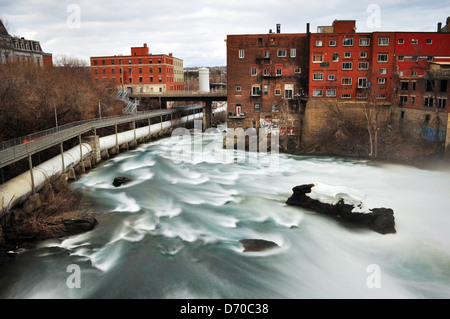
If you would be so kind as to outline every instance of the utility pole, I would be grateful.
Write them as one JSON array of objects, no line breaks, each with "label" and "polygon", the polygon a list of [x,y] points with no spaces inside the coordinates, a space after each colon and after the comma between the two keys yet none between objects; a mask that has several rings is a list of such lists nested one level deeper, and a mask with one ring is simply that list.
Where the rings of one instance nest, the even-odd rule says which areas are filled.
[{"label": "utility pole", "polygon": [[102,118],[101,111],[101,102],[100,98],[98,102],[99,114],[99,118],[101,119]]}]

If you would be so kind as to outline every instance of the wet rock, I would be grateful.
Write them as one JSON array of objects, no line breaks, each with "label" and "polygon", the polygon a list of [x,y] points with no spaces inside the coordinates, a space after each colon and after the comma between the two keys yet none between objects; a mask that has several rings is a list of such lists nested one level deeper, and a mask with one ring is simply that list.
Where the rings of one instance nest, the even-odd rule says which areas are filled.
[{"label": "wet rock", "polygon": [[113,185],[116,187],[118,187],[128,183],[132,180],[126,177],[116,177],[113,182]]},{"label": "wet rock", "polygon": [[353,212],[356,206],[344,203],[343,198],[335,205],[324,203],[318,200],[310,198],[307,194],[310,193],[314,184],[295,186],[293,189],[293,193],[286,203],[289,205],[293,205],[312,210],[312,211],[330,216],[344,223],[368,228],[381,234],[396,233],[394,213],[392,209],[388,208],[378,208],[370,209],[370,213],[363,213]]},{"label": "wet rock", "polygon": [[244,252],[258,252],[267,250],[279,247],[276,243],[270,241],[259,239],[243,239],[239,241],[243,246],[244,248]]}]

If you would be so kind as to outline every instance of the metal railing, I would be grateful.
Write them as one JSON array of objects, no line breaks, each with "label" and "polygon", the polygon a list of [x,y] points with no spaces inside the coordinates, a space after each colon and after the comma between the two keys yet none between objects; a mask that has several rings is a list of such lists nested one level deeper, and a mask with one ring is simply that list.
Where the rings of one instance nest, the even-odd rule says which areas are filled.
[{"label": "metal railing", "polygon": [[99,118],[75,122],[66,125],[60,126],[54,128],[1,143],[0,154],[0,168],[11,164],[26,157],[73,138],[95,129],[106,127],[163,116],[180,112],[201,109],[202,105],[191,105],[191,106],[144,112],[128,115]]}]

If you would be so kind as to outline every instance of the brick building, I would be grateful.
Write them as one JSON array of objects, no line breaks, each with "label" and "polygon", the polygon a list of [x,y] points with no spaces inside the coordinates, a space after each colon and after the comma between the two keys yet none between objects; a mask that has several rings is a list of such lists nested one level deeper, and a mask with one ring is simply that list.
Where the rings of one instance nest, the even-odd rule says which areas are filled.
[{"label": "brick building", "polygon": [[330,98],[348,101],[357,101],[366,100],[369,94],[373,94],[376,100],[382,103],[391,99],[392,87],[392,78],[395,72],[394,63],[395,33],[390,32],[356,33],[356,24],[355,20],[345,21],[336,21],[330,26],[318,27],[318,33],[311,34],[310,48],[309,93],[310,98]]},{"label": "brick building", "polygon": [[242,35],[227,35],[227,65],[228,127],[235,128],[240,127],[244,129],[251,128],[280,128],[282,132],[286,132],[290,135],[298,135],[300,124],[299,116],[301,107],[308,90],[308,33],[298,34],[281,34],[281,25],[277,25],[277,31],[264,34]]},{"label": "brick building", "polygon": [[172,53],[155,55],[149,53],[149,49],[146,43],[141,47],[131,47],[131,55],[127,56],[120,55],[114,56],[90,57],[90,63],[92,78],[96,81],[103,79],[112,80],[120,87],[128,92],[149,93],[180,91],[184,91],[184,84],[183,61],[173,56]]}]

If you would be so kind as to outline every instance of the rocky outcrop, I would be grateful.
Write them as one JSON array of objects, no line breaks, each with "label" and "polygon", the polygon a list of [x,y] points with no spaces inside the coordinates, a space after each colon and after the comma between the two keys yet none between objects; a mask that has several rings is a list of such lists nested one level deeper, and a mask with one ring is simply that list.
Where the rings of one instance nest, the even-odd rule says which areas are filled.
[{"label": "rocky outcrop", "polygon": [[131,181],[129,178],[125,177],[116,177],[113,182],[113,186],[118,187],[128,183]]},{"label": "rocky outcrop", "polygon": [[276,243],[270,241],[259,239],[243,239],[239,241],[243,246],[244,248],[244,252],[259,252],[279,247]]},{"label": "rocky outcrop", "polygon": [[314,184],[307,184],[294,187],[292,196],[285,202],[289,205],[293,205],[308,209],[318,213],[330,216],[339,221],[353,225],[367,228],[382,234],[396,233],[394,213],[392,209],[388,208],[378,208],[370,209],[370,212],[364,213],[354,212],[356,207],[354,205],[346,204],[342,198],[337,204],[324,203],[309,196],[307,194],[311,193]]}]

